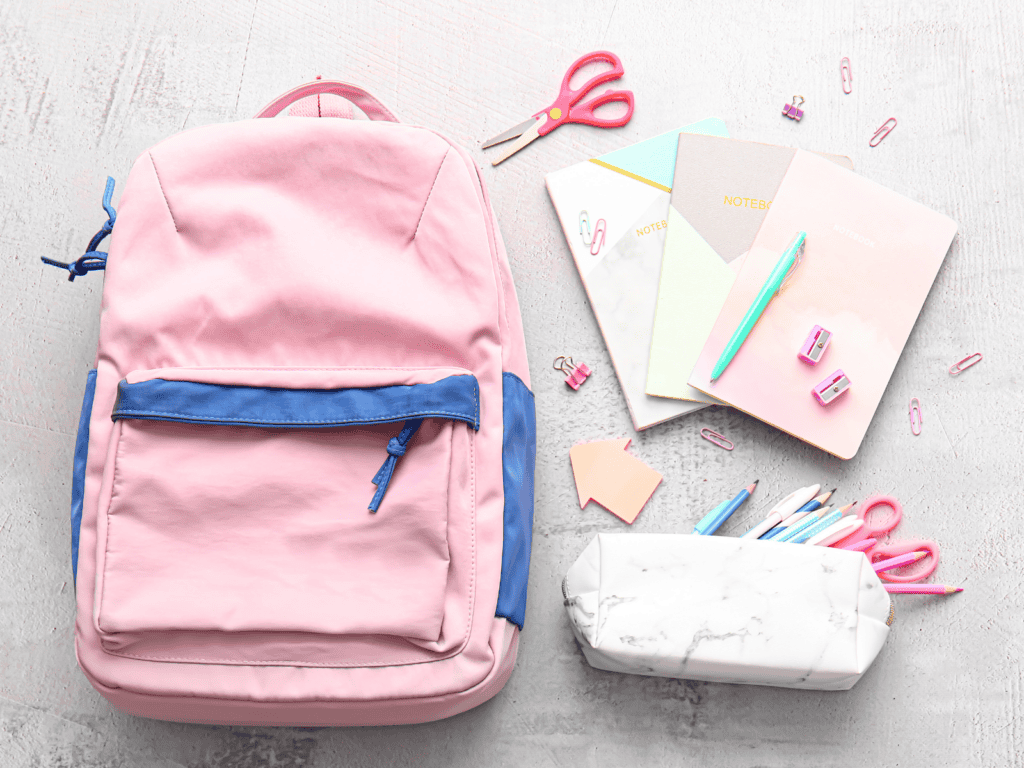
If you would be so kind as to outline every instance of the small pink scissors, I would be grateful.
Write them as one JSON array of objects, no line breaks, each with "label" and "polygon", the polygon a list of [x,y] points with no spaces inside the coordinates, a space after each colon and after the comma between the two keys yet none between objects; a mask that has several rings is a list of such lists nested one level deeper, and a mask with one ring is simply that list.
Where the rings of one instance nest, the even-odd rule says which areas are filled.
[{"label": "small pink scissors", "polygon": [[[834,546],[845,548],[871,537],[879,541],[864,551],[871,563],[916,551],[926,551],[929,555],[906,569],[900,574],[886,571],[877,574],[884,582],[909,583],[923,580],[933,573],[938,564],[939,556],[939,545],[931,540],[911,540],[880,543],[883,538],[889,535],[902,519],[902,506],[898,500],[890,496],[878,495],[866,499],[859,507],[854,515],[864,521],[864,525],[848,537],[838,542]],[[890,507],[893,513],[880,522],[868,521],[868,513],[877,507]]]},{"label": "small pink scissors", "polygon": [[[631,120],[634,107],[634,94],[627,90],[610,90],[582,104],[578,104],[595,86],[621,78],[624,74],[622,62],[615,54],[607,51],[595,51],[582,56],[573,63],[564,76],[558,98],[546,108],[534,114],[531,118],[485,142],[482,148],[488,148],[497,144],[519,137],[505,152],[491,164],[496,166],[537,138],[546,135],[564,123],[580,123],[603,128],[621,127]],[[570,89],[570,81],[577,72],[587,65],[602,62],[613,65],[612,69],[598,74],[588,80],[583,86],[576,90]],[[616,118],[602,118],[593,113],[598,107],[614,102],[624,102],[627,106],[626,114]]]}]

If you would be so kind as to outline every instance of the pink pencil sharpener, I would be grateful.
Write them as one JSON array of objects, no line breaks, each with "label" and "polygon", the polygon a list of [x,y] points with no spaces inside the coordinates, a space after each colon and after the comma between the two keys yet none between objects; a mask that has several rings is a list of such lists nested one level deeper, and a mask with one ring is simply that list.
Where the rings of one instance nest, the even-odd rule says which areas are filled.
[{"label": "pink pencil sharpener", "polygon": [[842,369],[838,369],[817,385],[812,390],[813,395],[820,405],[827,406],[837,399],[850,388],[851,382]]},{"label": "pink pencil sharpener", "polygon": [[798,352],[798,358],[803,362],[813,366],[819,362],[825,353],[828,347],[832,336],[831,332],[819,325],[815,325]]}]

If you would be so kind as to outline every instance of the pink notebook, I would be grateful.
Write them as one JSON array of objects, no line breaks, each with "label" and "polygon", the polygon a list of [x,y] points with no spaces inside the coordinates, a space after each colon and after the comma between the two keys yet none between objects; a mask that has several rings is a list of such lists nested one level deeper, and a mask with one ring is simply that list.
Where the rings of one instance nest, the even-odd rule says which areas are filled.
[{"label": "pink notebook", "polygon": [[[958,227],[953,220],[809,152],[797,151],[688,381],[691,386],[845,460],[853,457],[859,447]],[[808,233],[802,261],[782,291],[774,298],[724,373],[712,386],[709,374],[738,324],[792,238],[800,230]],[[799,361],[798,351],[815,324],[833,332],[830,347],[815,367]],[[811,390],[837,368],[843,370],[852,383],[848,391],[826,407],[818,404]]]}]

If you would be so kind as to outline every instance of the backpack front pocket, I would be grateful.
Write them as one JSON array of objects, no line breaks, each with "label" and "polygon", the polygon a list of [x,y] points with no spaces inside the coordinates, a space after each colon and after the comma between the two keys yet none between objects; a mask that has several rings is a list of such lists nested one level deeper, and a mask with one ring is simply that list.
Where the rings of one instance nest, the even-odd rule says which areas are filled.
[{"label": "backpack front pocket", "polygon": [[[470,461],[454,434],[480,426],[477,379],[467,373],[442,376],[431,372],[379,372],[376,380],[416,381],[375,386],[335,386],[343,380],[366,381],[367,374],[334,371],[297,377],[281,371],[234,372],[235,384],[133,376],[121,382],[114,410],[116,447],[101,549],[103,562],[96,621],[102,636],[169,631],[315,633],[329,635],[387,635],[421,641],[436,641],[441,633],[449,568],[447,529],[450,514],[469,515],[473,510],[455,509],[449,487],[452,464]],[[264,385],[297,378],[307,383],[302,389]]]}]

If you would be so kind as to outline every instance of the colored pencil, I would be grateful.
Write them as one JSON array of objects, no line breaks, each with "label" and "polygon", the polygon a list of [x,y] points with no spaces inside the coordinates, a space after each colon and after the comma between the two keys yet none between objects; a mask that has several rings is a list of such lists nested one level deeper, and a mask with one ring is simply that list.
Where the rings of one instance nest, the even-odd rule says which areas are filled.
[{"label": "colored pencil", "polygon": [[[826,546],[846,538],[864,525],[864,521],[854,516],[846,516],[835,521],[829,526],[812,533],[804,539],[804,543],[815,546]],[[857,502],[853,502],[837,510],[844,514],[854,507]]]},{"label": "colored pencil", "polygon": [[759,480],[755,480],[751,485],[743,489],[731,500],[721,504],[705,516],[695,527],[693,533],[699,535],[713,535],[718,529],[750,496],[755,490]]},{"label": "colored pencil", "polygon": [[810,511],[798,511],[791,516],[787,521],[776,526],[760,537],[760,540],[770,540],[774,539],[782,534],[790,528],[803,520],[813,512]]},{"label": "colored pencil", "polygon": [[885,584],[885,590],[891,594],[925,594],[948,595],[963,591],[963,588],[934,584]]},{"label": "colored pencil", "polygon": [[916,562],[929,554],[927,551],[916,551],[914,552],[890,558],[873,563],[873,568],[876,573],[911,564]]},{"label": "colored pencil", "polygon": [[843,515],[843,511],[841,508],[832,510],[820,518],[816,523],[811,526],[806,528],[790,539],[793,543],[800,544],[804,543],[821,532],[827,530],[842,519]]},{"label": "colored pencil", "polygon": [[852,551],[859,551],[864,552],[872,547],[877,543],[877,539],[873,538],[868,538],[847,546],[839,547],[839,548]]},{"label": "colored pencil", "polygon": [[778,524],[791,516],[804,505],[813,499],[821,489],[819,483],[796,490],[790,494],[773,507],[766,518],[760,523],[742,535],[742,538],[759,538]]},{"label": "colored pencil", "polygon": [[804,533],[814,527],[824,518],[831,514],[831,507],[823,507],[818,510],[809,514],[799,522],[785,529],[781,535],[777,536],[774,540],[780,542],[787,542],[794,541]]},{"label": "colored pencil", "polygon": [[809,513],[815,511],[825,504],[836,490],[834,487],[833,489],[816,497],[800,508],[791,516],[782,523],[776,526],[760,537],[763,540],[770,540],[781,534],[786,528],[798,522],[805,517]]}]

